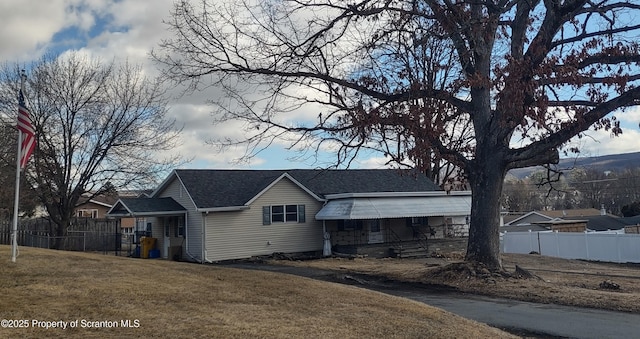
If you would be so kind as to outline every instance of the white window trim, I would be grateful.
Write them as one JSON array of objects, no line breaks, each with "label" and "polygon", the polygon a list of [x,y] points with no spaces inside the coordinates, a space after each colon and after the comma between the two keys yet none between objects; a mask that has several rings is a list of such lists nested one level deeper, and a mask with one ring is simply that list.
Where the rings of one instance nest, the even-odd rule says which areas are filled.
[{"label": "white window trim", "polygon": [[[294,204],[287,204],[285,205],[271,205],[270,207],[271,221],[273,223],[297,223],[299,222],[298,217],[298,206],[300,205]],[[282,213],[278,213],[277,215],[282,217],[282,221],[274,221],[273,217],[274,215],[273,208],[276,207],[282,207]],[[295,207],[295,212],[289,212],[287,208],[291,206]],[[294,213],[295,213],[295,220],[289,220],[288,216],[294,215]]]},{"label": "white window trim", "polygon": [[[275,223],[306,223],[306,210],[303,204],[279,204],[277,205],[273,205],[263,206],[263,225],[269,225]],[[274,207],[279,207],[283,211],[274,214]],[[295,207],[295,211],[287,211],[287,207],[291,207],[291,206]],[[283,220],[274,220],[274,215],[279,219]],[[291,218],[295,216],[295,219]]]}]

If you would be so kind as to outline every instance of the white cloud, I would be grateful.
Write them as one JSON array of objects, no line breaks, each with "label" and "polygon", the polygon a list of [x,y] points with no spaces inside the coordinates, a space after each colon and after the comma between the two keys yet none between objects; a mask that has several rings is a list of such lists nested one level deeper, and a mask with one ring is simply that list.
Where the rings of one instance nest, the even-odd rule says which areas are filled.
[{"label": "white cloud", "polygon": [[639,126],[640,120],[640,107],[634,107],[623,112],[617,111],[612,114],[620,123],[623,133],[614,137],[610,131],[600,130],[595,131],[591,129],[585,132],[581,138],[575,137],[568,143],[567,147],[577,147],[580,151],[580,156],[600,156],[612,154],[616,154],[636,152],[640,151],[638,140],[640,140],[640,130]]},{"label": "white cloud", "polygon": [[66,13],[66,2],[61,0],[46,1],[28,0],[19,1],[3,0],[0,4],[0,22],[2,22],[2,29],[0,31],[0,57],[4,60],[30,60],[35,56],[39,56],[46,47],[50,44],[54,34],[72,23],[72,19]]},{"label": "white cloud", "polygon": [[623,112],[621,112],[614,114],[619,121],[624,124],[623,128],[627,127],[627,129],[631,128],[638,129],[640,122],[640,107],[634,107]]},{"label": "white cloud", "polygon": [[[156,48],[163,38],[170,37],[163,20],[169,19],[174,0],[124,0],[118,1],[108,0],[0,0],[0,19],[4,26],[0,33],[0,59],[7,61],[27,62],[38,58],[48,49],[60,46],[76,46],[89,56],[101,58],[105,61],[128,59],[131,63],[142,64],[147,74],[156,75],[159,71],[149,58],[150,49]],[[180,90],[176,88],[169,109],[169,116],[175,118],[178,125],[183,126],[182,145],[173,150],[188,157],[195,156],[194,161],[187,166],[214,168],[245,167],[307,167],[317,165],[308,156],[302,163],[286,162],[288,157],[295,157],[298,153],[285,151],[297,134],[290,134],[288,139],[275,141],[271,150],[259,154],[246,164],[237,164],[233,161],[245,153],[244,146],[235,147],[218,154],[213,147],[206,144],[207,140],[224,137],[241,138],[247,133],[242,122],[229,122],[222,125],[215,125],[211,113],[214,109],[205,102],[224,96],[221,90],[211,87],[204,91],[179,98]],[[624,134],[614,139],[606,132],[589,132],[589,137],[574,141],[586,152],[596,155],[638,151],[637,142],[640,138],[640,132],[637,127],[640,120],[640,108],[616,115],[625,125]],[[314,105],[308,105],[279,118],[290,124],[300,121],[316,121],[318,116],[325,108]],[[387,160],[378,154],[365,154],[352,166],[363,168],[381,168]],[[325,165],[335,157],[337,145],[330,142],[321,146]],[[304,94],[312,97],[318,94],[305,89],[296,89],[296,94]],[[350,46],[342,46],[334,53],[344,53]],[[96,28],[104,26],[104,31],[95,33]],[[64,32],[77,32],[67,37]],[[356,59],[344,67],[356,64]],[[307,144],[301,148],[311,149]],[[356,37],[357,32],[348,32]],[[71,39],[66,42],[59,39]]]},{"label": "white cloud", "polygon": [[368,169],[375,169],[388,168],[390,167],[386,164],[390,159],[386,157],[378,156],[373,156],[366,158],[357,160],[354,165],[356,165],[355,167],[359,168]]},{"label": "white cloud", "polygon": [[589,131],[583,138],[573,138],[569,145],[579,147],[581,156],[600,156],[604,155],[625,153],[638,152],[640,151],[640,145],[637,140],[640,140],[640,130],[636,127],[635,129],[631,128],[623,129],[622,135],[616,136],[612,136],[611,133],[603,130],[597,131]]}]

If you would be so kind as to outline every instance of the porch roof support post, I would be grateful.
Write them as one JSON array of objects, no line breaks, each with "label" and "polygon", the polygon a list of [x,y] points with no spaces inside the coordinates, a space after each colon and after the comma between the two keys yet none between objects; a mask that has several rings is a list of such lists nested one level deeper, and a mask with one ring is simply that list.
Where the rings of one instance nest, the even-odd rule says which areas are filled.
[{"label": "porch roof support post", "polygon": [[331,249],[331,245],[330,234],[327,232],[326,227],[326,221],[322,219],[323,231],[323,256],[327,257],[331,256],[332,252]]}]

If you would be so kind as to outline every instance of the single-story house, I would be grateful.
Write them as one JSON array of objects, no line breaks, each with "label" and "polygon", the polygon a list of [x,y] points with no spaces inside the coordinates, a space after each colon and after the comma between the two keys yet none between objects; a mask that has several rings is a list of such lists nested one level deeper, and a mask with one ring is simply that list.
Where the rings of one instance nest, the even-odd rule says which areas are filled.
[{"label": "single-story house", "polygon": [[592,208],[587,208],[585,209],[573,209],[561,210],[539,211],[533,211],[525,213],[519,213],[507,212],[503,218],[504,220],[504,226],[525,226],[538,223],[539,222],[547,222],[555,220],[570,219],[581,219],[588,216],[606,215],[606,211],[604,211]]},{"label": "single-story house", "polygon": [[546,211],[534,211],[521,215],[501,226],[501,232],[534,231],[542,231],[577,232],[594,232],[618,230],[622,229],[627,225],[622,218],[607,214],[604,209],[599,210],[591,208],[587,209],[577,209]]},{"label": "single-story house", "polygon": [[376,245],[388,248],[392,244],[412,241],[421,236],[440,237],[463,235],[468,231],[471,197],[470,192],[445,192],[424,176],[411,171],[390,170],[320,170],[304,169],[282,170],[214,170],[182,169],[173,171],[148,198],[120,198],[107,214],[115,218],[145,218],[150,236],[157,239],[157,246],[163,258],[173,258],[177,255],[186,260],[201,262],[213,262],[279,253],[318,252],[352,247]]}]

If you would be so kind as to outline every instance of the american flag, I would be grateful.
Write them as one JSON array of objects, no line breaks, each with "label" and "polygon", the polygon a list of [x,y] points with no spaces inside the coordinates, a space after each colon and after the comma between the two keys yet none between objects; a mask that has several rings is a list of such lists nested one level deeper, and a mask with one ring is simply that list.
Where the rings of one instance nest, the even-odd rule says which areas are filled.
[{"label": "american flag", "polygon": [[26,165],[32,153],[35,148],[36,143],[35,138],[35,131],[31,122],[30,114],[25,104],[22,88],[19,93],[19,104],[17,122],[17,127],[22,133],[20,168],[23,169]]}]

